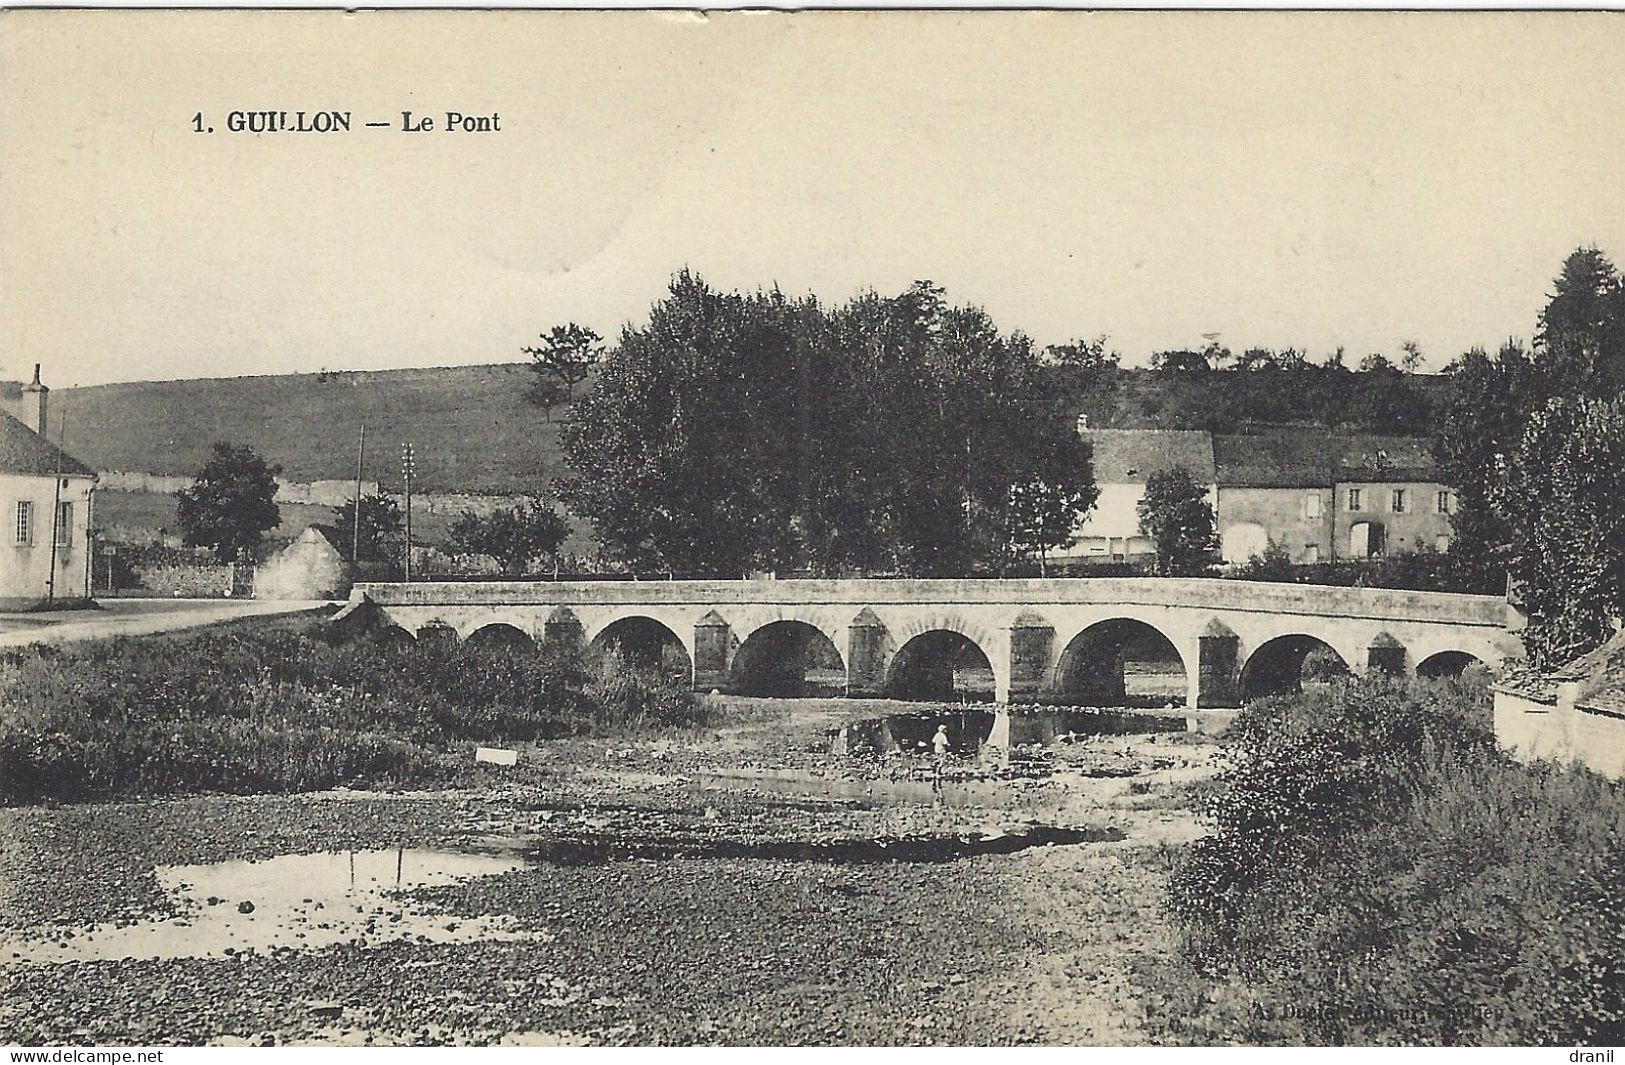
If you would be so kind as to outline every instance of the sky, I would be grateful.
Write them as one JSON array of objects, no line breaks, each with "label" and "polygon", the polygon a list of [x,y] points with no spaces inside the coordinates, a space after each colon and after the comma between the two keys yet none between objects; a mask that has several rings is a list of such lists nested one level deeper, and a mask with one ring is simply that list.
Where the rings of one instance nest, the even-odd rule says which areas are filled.
[{"label": "sky", "polygon": [[[574,320],[609,337],[642,320],[685,265],[723,289],[773,286],[837,303],[869,287],[890,294],[923,277],[1044,344],[1104,334],[1129,365],[1215,333],[1227,345],[1391,353],[1413,339],[1435,369],[1467,348],[1528,335],[1565,255],[1591,243],[1625,263],[1624,16],[1603,14],[848,13],[124,12],[6,11],[0,24],[0,377],[25,376],[42,361],[49,385],[520,361],[522,347],[551,325]],[[231,110],[352,111],[349,135],[228,133]],[[500,133],[402,132],[400,111],[500,115]]]}]

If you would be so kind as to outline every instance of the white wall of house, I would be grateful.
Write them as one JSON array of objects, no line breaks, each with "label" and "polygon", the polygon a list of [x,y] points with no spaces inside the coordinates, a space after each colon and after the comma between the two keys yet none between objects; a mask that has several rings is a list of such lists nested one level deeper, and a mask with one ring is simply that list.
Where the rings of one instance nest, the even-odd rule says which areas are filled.
[{"label": "white wall of house", "polygon": [[1580,684],[1571,682],[1557,686],[1556,697],[1547,701],[1513,690],[1497,688],[1494,693],[1494,725],[1497,741],[1521,761],[1551,760],[1561,762],[1580,762],[1601,775],[1625,781],[1625,714],[1592,706],[1581,705]]},{"label": "white wall of house", "polygon": [[260,565],[255,573],[254,596],[261,599],[308,600],[339,597],[348,592],[347,565],[340,553],[317,529],[308,528],[286,547]]},{"label": "white wall of house", "polygon": [[[55,477],[0,473],[0,603],[9,606],[28,605],[50,597],[65,600],[89,597],[89,533],[91,521],[93,477],[63,476],[59,495]],[[55,581],[52,585],[53,504],[61,504],[66,522],[56,529]]]},{"label": "white wall of house", "polygon": [[[1076,539],[1072,546],[1054,555],[1059,558],[1108,560],[1115,557],[1128,557],[1149,554],[1154,550],[1151,540],[1140,532],[1138,507],[1145,494],[1145,482],[1115,482],[1098,484],[1100,494],[1096,504],[1075,531]],[[1217,495],[1216,486],[1207,485],[1207,498],[1210,506],[1215,505]]]}]

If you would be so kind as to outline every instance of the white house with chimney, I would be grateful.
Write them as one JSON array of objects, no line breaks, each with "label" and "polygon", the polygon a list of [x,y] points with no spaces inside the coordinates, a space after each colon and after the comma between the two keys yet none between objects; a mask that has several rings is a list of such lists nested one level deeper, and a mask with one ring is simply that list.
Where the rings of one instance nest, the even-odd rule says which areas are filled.
[{"label": "white house with chimney", "polygon": [[31,383],[0,381],[0,609],[28,609],[89,599],[92,577],[90,540],[95,472],[48,440],[48,388],[41,382],[38,364]]}]

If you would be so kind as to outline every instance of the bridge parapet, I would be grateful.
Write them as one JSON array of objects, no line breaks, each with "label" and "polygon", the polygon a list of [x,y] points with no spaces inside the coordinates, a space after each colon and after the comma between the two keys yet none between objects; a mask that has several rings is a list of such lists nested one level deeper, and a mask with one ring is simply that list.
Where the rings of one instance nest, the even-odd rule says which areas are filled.
[{"label": "bridge parapet", "polygon": [[921,579],[785,580],[357,583],[351,599],[368,599],[382,606],[630,606],[834,606],[869,607],[931,604],[1010,607],[1081,606],[1168,607],[1242,613],[1315,616],[1504,628],[1509,624],[1508,607],[1503,597],[1405,590],[1260,582],[1205,578],[1110,577],[1071,578],[928,580]]}]

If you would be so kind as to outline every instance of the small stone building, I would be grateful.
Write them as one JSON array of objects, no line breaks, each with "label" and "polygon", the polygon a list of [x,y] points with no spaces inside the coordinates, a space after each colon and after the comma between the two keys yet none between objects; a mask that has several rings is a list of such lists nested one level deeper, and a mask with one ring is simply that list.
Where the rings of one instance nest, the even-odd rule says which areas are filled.
[{"label": "small stone building", "polygon": [[1494,689],[1494,719],[1497,741],[1522,761],[1548,760],[1581,763],[1602,775],[1625,780],[1625,632],[1620,632],[1601,647],[1546,675],[1530,671],[1506,674]]},{"label": "small stone building", "polygon": [[261,599],[300,600],[340,599],[349,594],[348,542],[333,527],[314,523],[287,545],[259,564],[254,577],[254,597]]}]

